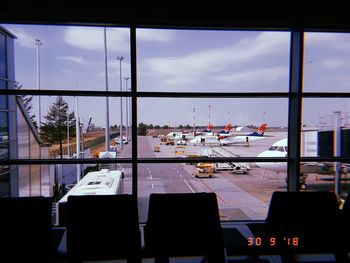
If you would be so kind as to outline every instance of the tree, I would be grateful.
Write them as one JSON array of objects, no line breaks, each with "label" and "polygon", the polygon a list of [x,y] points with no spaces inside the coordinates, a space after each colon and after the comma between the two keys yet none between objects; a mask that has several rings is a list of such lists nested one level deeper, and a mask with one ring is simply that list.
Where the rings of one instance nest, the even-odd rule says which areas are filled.
[{"label": "tree", "polygon": [[147,131],[147,125],[142,122],[140,123],[139,123],[138,127],[137,131],[138,129],[138,135],[146,135]]},{"label": "tree", "polygon": [[[28,115],[33,124],[37,129],[38,127],[38,125],[36,121],[35,120],[36,115],[34,114],[32,114],[32,110],[33,106],[32,104],[33,96],[29,95],[18,95],[18,97],[23,104]],[[15,82],[15,89],[21,89],[22,87],[23,86],[18,83],[20,82]]]},{"label": "tree", "polygon": [[35,120],[36,115],[34,114],[32,114],[33,105],[32,104],[33,96],[27,95],[20,95],[18,96],[21,102],[22,102],[29,117],[35,127],[38,128],[38,125],[36,121]]},{"label": "tree", "polygon": [[[50,107],[49,111],[46,116],[44,116],[45,121],[42,123],[41,130],[41,135],[43,140],[50,143],[55,144],[59,143],[60,147],[60,155],[63,159],[63,146],[62,148],[63,141],[67,136],[67,116],[69,109],[67,102],[63,98],[62,96],[58,96],[55,101]],[[68,115],[68,120],[71,121],[75,119],[73,112]],[[73,126],[75,125],[70,125],[70,136],[74,136],[74,132]]]}]

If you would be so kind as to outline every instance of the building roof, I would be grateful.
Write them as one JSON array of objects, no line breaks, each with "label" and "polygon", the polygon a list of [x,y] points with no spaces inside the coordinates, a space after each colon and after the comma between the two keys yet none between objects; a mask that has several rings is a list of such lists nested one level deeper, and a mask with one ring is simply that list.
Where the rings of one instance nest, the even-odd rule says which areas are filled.
[{"label": "building roof", "polygon": [[0,32],[1,32],[14,39],[17,39],[17,37],[12,33],[5,28],[0,25]]}]

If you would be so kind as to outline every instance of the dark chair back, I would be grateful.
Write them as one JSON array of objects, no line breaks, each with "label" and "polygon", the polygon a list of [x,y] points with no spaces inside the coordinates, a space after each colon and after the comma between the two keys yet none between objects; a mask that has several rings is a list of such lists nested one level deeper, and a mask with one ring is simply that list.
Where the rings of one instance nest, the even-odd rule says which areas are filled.
[{"label": "dark chair back", "polygon": [[52,262],[53,258],[53,254],[51,216],[52,212],[51,199],[43,197],[19,197],[17,198],[0,198],[0,225],[1,229],[0,248],[0,262]]},{"label": "dark chair back", "polygon": [[339,228],[340,226],[341,239],[340,239],[343,244],[340,245],[347,251],[345,252],[350,252],[350,222],[350,193],[349,191],[345,200],[343,207],[340,212],[340,223]]},{"label": "dark chair back", "polygon": [[271,237],[276,237],[278,243],[286,248],[293,248],[297,250],[312,252],[314,249],[317,253],[323,250],[334,250],[338,233],[338,228],[339,212],[337,198],[335,194],[331,192],[274,192],[271,201],[266,222],[267,234]]},{"label": "dark chair back", "polygon": [[176,256],[191,256],[202,255],[208,257],[208,262],[220,263],[225,261],[223,242],[223,235],[221,226],[217,201],[215,193],[177,193],[175,194],[151,194],[149,202],[148,218],[144,229],[146,250],[154,256],[157,262],[161,259],[167,261],[169,257]]},{"label": "dark chair back", "polygon": [[81,262],[84,260],[103,260],[126,259],[130,262],[141,262],[141,245],[140,232],[138,218],[138,209],[136,197],[131,195],[107,195],[103,196],[68,196],[67,244],[68,256],[71,262]]}]

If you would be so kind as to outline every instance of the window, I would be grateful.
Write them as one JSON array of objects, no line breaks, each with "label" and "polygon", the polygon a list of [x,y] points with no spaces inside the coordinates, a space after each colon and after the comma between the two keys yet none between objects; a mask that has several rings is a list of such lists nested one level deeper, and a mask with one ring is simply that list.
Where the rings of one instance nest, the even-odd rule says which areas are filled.
[{"label": "window", "polygon": [[[32,111],[36,116],[31,119],[41,124],[38,129],[24,117],[18,128],[18,157],[21,171],[19,181],[23,195],[44,193],[49,194],[52,184],[57,182],[70,188],[78,178],[95,169],[110,167],[121,169],[125,173],[124,192],[139,196],[141,223],[146,219],[149,193],[158,192],[191,192],[216,191],[223,220],[260,220],[265,219],[272,191],[297,190],[302,183],[292,184],[302,178],[309,163],[317,161],[319,148],[311,129],[306,129],[310,125],[315,125],[315,109],[328,115],[327,108],[322,106],[323,97],[315,99],[309,87],[312,82],[311,76],[305,64],[305,88],[299,87],[295,80],[302,77],[301,67],[291,67],[290,59],[302,61],[301,52],[303,45],[293,43],[295,31],[191,30],[169,30],[152,28],[52,26],[32,25],[5,25],[9,30],[31,38],[19,38],[15,41],[16,59],[16,80],[33,98]],[[35,142],[39,130],[46,144],[38,148]],[[43,164],[39,165],[23,160],[38,158],[34,151],[39,154]],[[44,131],[49,128],[58,133],[55,139],[48,138],[49,132]],[[312,181],[308,189],[315,190],[317,176],[311,176]],[[336,99],[335,104],[347,106],[346,100]],[[295,140],[288,146],[288,139],[300,138],[300,148]],[[291,173],[291,168],[303,174],[299,179],[297,173]],[[39,176],[25,176],[34,170]],[[59,104],[64,115],[55,111]],[[298,112],[302,112],[302,123],[297,118]],[[328,155],[329,161],[333,162],[334,155]],[[40,70],[40,82],[35,78]],[[81,136],[77,140],[77,128]],[[110,141],[106,148],[106,136]],[[107,163],[101,158],[110,158]],[[301,102],[294,98],[302,97]],[[54,125],[48,128],[49,121]],[[301,157],[301,163],[295,162]]]},{"label": "window", "polygon": [[[349,161],[345,159],[349,157],[348,147],[349,135],[349,96],[347,92],[349,90],[348,81],[348,58],[350,54],[346,44],[350,36],[348,33],[316,32],[305,32],[304,91],[302,125],[303,142],[302,156],[313,158],[313,162],[305,162],[302,167],[306,180],[316,176],[317,183],[307,188],[311,190],[315,189],[322,190],[334,191],[343,199],[349,191],[348,174]],[[324,158],[323,161],[318,160],[319,157]],[[338,157],[340,160],[334,160]]]}]

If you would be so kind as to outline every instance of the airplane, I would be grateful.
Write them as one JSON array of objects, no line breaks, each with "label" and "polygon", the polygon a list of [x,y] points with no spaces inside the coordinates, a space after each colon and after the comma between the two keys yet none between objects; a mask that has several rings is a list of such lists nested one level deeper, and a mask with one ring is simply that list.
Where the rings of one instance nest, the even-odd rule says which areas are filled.
[{"label": "airplane", "polygon": [[237,133],[231,133],[230,130],[232,129],[232,125],[230,124],[226,125],[223,131],[218,132],[220,139],[233,136],[237,137],[242,136],[242,137],[251,136],[263,136],[266,130],[267,126],[268,125],[264,123],[260,125],[257,130],[250,134],[246,135],[237,135]]},{"label": "airplane", "polygon": [[169,132],[166,136],[167,138],[175,140],[191,140],[196,136],[203,135],[201,136],[208,135],[213,135],[212,129],[213,127],[213,125],[209,124],[205,130],[201,131],[187,132],[181,131],[177,131]]},{"label": "airplane", "polygon": [[[306,163],[301,163],[300,171],[301,175],[299,179],[301,184],[299,185],[300,189],[305,190],[307,186],[306,185],[306,181],[307,177],[310,173],[327,175],[335,173],[333,163],[329,163],[325,162],[323,163],[311,162]],[[276,142],[267,150],[260,153],[257,157],[287,157],[288,153],[288,139],[284,138]],[[277,173],[287,173],[287,162],[259,162],[255,164],[261,168],[268,170],[273,171]]]},{"label": "airplane", "polygon": [[[218,135],[201,135],[197,136],[189,142],[195,144],[200,143],[204,145],[206,144],[213,145],[219,145],[221,146],[234,144],[241,143],[246,143],[249,145],[250,142],[260,140],[265,138],[263,136],[267,126],[267,124],[261,124],[257,130],[250,134],[244,135],[237,135],[229,134],[223,135],[219,133]],[[228,127],[228,124],[227,126],[224,127]]]}]

